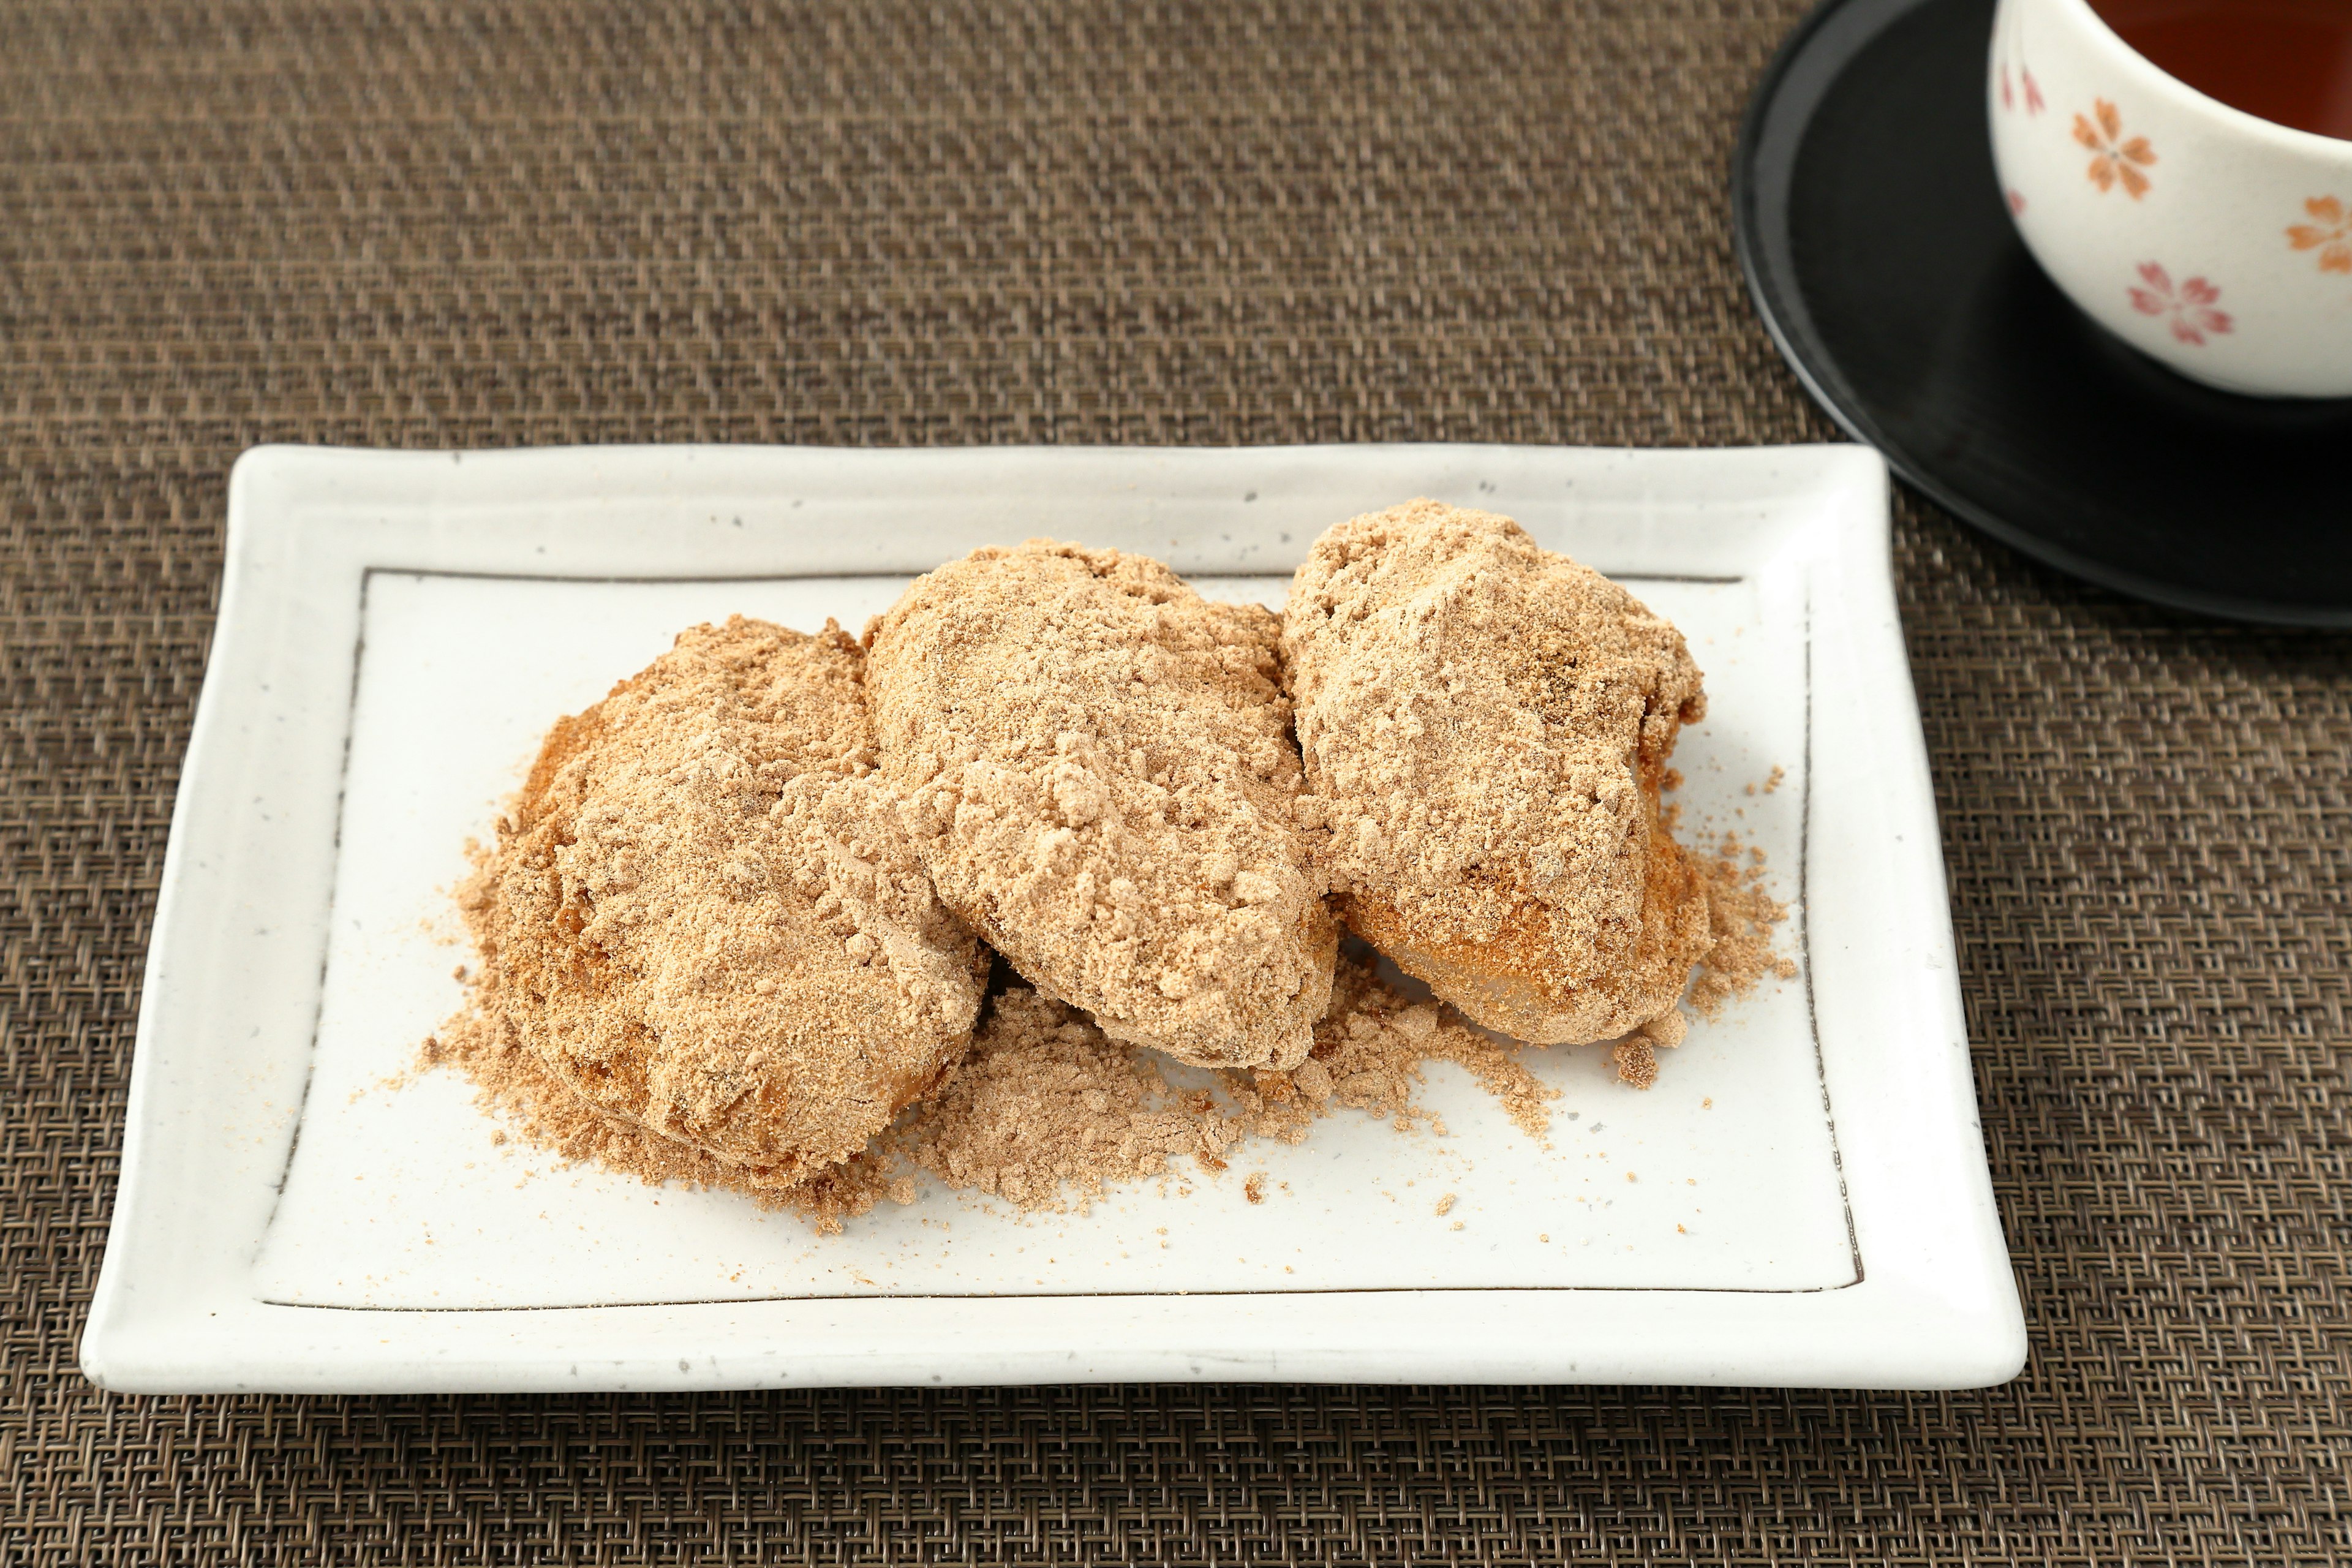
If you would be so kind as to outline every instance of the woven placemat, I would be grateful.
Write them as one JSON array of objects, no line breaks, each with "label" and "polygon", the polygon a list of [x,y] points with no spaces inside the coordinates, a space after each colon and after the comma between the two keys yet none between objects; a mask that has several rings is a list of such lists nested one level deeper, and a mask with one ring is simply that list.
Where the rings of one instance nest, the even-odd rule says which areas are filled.
[{"label": "woven placemat", "polygon": [[464,447],[580,441],[1214,442],[1427,439],[1691,445],[1831,438],[1752,319],[1731,259],[1723,186],[1738,109],[1797,6],[1787,0],[1230,4],[719,3],[16,0],[0,18],[0,1561],[14,1564],[621,1562],[1759,1563],[2311,1563],[2349,1561],[2346,1151],[2352,644],[2189,622],[2074,587],[1906,500],[1896,535],[1904,615],[1934,760],[1990,1160],[2032,1323],[2032,1361],[2011,1387],[1949,1396],[1662,1390],[1170,1387],[593,1398],[132,1399],[98,1394],[74,1362],[111,1203],[140,974],[175,782],[215,602],[226,468],[260,440]]}]

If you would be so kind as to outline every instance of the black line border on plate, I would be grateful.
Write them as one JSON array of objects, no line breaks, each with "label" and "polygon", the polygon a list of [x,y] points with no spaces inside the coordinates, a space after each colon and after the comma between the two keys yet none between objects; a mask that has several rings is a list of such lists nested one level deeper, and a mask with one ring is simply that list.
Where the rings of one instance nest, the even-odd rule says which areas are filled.
[{"label": "black line border on plate", "polygon": [[[902,1300],[1157,1300],[1210,1297],[1630,1294],[1694,1294],[1780,1296],[1826,1294],[1860,1286],[1866,1279],[1832,1103],[1819,1031],[1810,952],[1810,824],[1813,775],[1813,691],[1811,573],[1801,618],[1805,695],[1802,748],[1804,776],[1799,823],[1797,956],[1804,984],[1807,1023],[1853,1274],[1848,1281],[1805,1287],[1533,1285],[1528,1286],[1344,1287],[1141,1291],[1068,1290],[799,1294],[706,1299],[520,1306],[363,1306],[255,1298],[259,1305],[311,1311],[385,1312],[430,1314],[591,1311],[614,1309],[732,1307],[773,1302]],[[485,581],[651,584],[845,581],[901,575],[891,572],[627,575],[473,571],[373,564],[362,567],[339,775],[332,878],[339,879],[351,753],[356,732],[356,705],[366,647],[368,598],[375,576],[382,575]],[[302,1092],[269,1213],[255,1243],[257,1258],[277,1216],[302,1133],[317,1061],[329,960],[323,950]],[[1748,574],[1722,575],[1629,573],[1610,574],[1612,581],[1727,586],[1748,582]],[[1263,572],[1193,573],[1192,577],[1279,577],[1280,573]],[[330,882],[328,925],[332,933],[333,882]]]}]

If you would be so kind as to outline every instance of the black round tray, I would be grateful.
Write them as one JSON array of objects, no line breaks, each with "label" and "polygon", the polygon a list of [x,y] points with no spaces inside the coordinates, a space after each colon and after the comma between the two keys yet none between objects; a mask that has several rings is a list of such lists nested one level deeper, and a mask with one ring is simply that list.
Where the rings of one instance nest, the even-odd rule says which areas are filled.
[{"label": "black round tray", "polygon": [[2000,198],[1991,163],[1984,83],[1994,0],[1828,0],[1798,27],[1768,70],[1749,108],[1734,163],[1733,198],[1738,250],[1754,298],[1778,344],[1811,393],[1850,432],[1881,450],[1900,475],[1946,509],[2034,557],[2117,591],[2181,608],[2246,620],[2327,627],[2352,627],[2352,400],[2254,399],[2211,390],[2180,377],[2105,332],[2062,296],[2022,247]]}]

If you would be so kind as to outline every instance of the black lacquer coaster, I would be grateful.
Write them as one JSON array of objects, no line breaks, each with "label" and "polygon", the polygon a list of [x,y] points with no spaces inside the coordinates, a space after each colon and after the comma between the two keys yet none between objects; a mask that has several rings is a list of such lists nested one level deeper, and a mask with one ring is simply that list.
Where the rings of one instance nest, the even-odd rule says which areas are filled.
[{"label": "black lacquer coaster", "polygon": [[1760,312],[1809,391],[1852,433],[1883,451],[1898,473],[1943,507],[2034,557],[2126,594],[2221,616],[2314,626],[2352,627],[2352,402],[2239,397],[2189,382],[2116,340],[2076,310],[2041,272],[2010,223],[1992,171],[1984,84],[1994,0],[1828,0],[1790,37],[1758,88],[1735,160],[1733,195],[1739,254]]}]

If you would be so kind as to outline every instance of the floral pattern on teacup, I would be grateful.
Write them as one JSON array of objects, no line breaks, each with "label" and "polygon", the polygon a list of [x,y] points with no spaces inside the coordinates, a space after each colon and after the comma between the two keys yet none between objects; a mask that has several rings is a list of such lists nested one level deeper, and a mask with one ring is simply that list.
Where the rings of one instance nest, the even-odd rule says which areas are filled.
[{"label": "floral pattern on teacup", "polygon": [[2103,194],[2119,183],[2132,198],[2138,199],[2150,188],[2151,181],[2142,170],[2158,163],[2157,156],[2146,136],[2123,137],[2121,117],[2116,106],[2105,99],[2095,100],[2095,121],[2077,112],[2074,121],[2073,138],[2095,153],[2086,173]]},{"label": "floral pattern on teacup", "polygon": [[2028,118],[2037,117],[2046,107],[2045,100],[2028,61],[2012,16],[2006,11],[2002,12],[2001,29],[1995,37],[1992,49],[2000,102],[2003,110],[2015,110],[2021,100],[2017,85],[2021,85],[2021,100]]},{"label": "floral pattern on teacup", "polygon": [[2317,249],[2320,271],[2352,273],[2352,209],[2333,195],[2309,198],[2305,204],[2306,214],[2316,221],[2316,225],[2295,225],[2285,231],[2293,248],[2299,251]]},{"label": "floral pattern on teacup", "polygon": [[2216,308],[2221,291],[2201,276],[2186,279],[2176,288],[2167,269],[2154,261],[2142,264],[2137,270],[2146,287],[2131,287],[2128,290],[2133,305],[2140,313],[2167,321],[2174,338],[2187,345],[2203,346],[2208,334],[2227,334],[2234,329],[2231,315]]},{"label": "floral pattern on teacup", "polygon": [[[2045,109],[2046,103],[2030,68],[2020,65],[2018,76],[2022,85],[2022,99],[2028,117],[2036,116]],[[2003,110],[2014,110],[2019,100],[2013,89],[2009,63],[2003,60],[1999,67],[1999,90]]]}]

